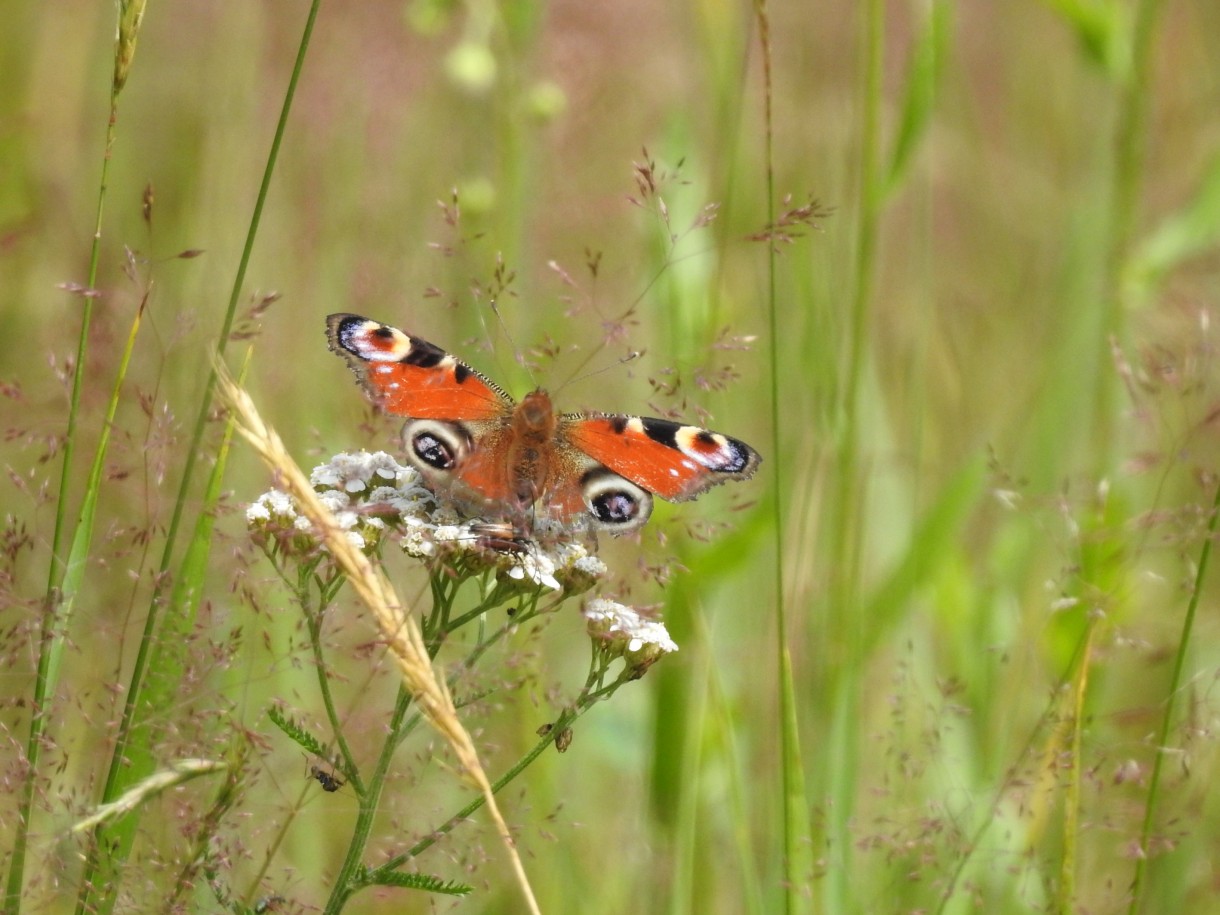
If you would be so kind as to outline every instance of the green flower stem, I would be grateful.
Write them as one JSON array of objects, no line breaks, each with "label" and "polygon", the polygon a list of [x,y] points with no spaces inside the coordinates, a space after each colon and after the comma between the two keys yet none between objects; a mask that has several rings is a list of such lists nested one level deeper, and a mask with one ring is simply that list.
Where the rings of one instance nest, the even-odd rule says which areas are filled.
[{"label": "green flower stem", "polygon": [[[596,690],[590,689],[597,679],[597,674],[592,673],[584,691],[575,703],[564,710],[537,744],[492,785],[492,793],[497,794],[517,777],[554,742],[554,734],[572,725],[598,702],[612,694],[617,688],[632,679],[625,669],[618,679],[610,685]],[[470,817],[484,805],[485,797],[477,796],[447,821],[405,852],[393,857],[379,867],[368,872],[367,880],[372,883],[380,875],[391,873],[422,854],[460,825],[469,821]]]},{"label": "green flower stem", "polygon": [[361,877],[363,870],[362,859],[371,835],[381,795],[393,756],[399,743],[399,732],[404,726],[406,715],[412,701],[412,696],[405,686],[400,686],[388,734],[384,743],[375,768],[363,793],[359,795],[359,811],[347,853],[335,881],[333,890],[324,910],[324,915],[335,915],[342,910],[348,899],[366,883]]},{"label": "green flower stem", "polygon": [[357,795],[364,796],[365,787],[353,754],[344,734],[341,721],[336,708],[330,686],[327,664],[323,653],[321,634],[324,612],[329,603],[324,597],[329,588],[321,588],[321,598],[316,610],[311,609],[307,571],[302,577],[301,588],[298,594],[298,599],[304,611],[320,691],[327,716],[338,748],[343,760],[344,774]]},{"label": "green flower stem", "polygon": [[[537,597],[532,598],[529,607],[511,617],[489,637],[480,641],[468,657],[466,666],[470,667],[489,648],[499,640],[534,617],[541,616],[556,608],[567,599],[561,593],[556,599],[540,609],[537,606]],[[450,625],[449,631],[454,631],[461,625],[483,614],[503,602],[503,598],[493,604],[491,598],[474,610],[464,615]]]}]

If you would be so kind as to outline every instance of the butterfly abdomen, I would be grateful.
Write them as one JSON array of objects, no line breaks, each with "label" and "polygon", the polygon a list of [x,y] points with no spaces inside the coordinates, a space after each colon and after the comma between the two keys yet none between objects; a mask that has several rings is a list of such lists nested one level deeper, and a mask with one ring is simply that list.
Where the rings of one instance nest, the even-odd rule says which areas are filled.
[{"label": "butterfly abdomen", "polygon": [[546,492],[553,470],[551,466],[554,450],[551,446],[555,436],[557,421],[549,394],[540,389],[525,396],[513,411],[512,423],[513,437],[507,456],[508,477],[519,507],[526,508],[532,505]]}]

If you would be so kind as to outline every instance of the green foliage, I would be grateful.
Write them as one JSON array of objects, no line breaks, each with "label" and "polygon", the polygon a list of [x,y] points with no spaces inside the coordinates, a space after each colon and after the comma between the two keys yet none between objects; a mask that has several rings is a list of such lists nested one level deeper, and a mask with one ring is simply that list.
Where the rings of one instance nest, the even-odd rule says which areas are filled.
[{"label": "green foliage", "polygon": [[1128,78],[1130,63],[1130,5],[1114,0],[1042,0],[1045,4],[1061,16],[1073,31],[1085,58],[1103,68],[1107,73],[1121,82]]},{"label": "green foliage", "polygon": [[936,98],[937,83],[943,62],[948,53],[951,22],[952,6],[947,0],[938,0],[931,5],[921,34],[911,51],[909,70],[905,79],[906,96],[889,166],[884,180],[887,193],[897,189],[902,183],[913,156],[921,147],[927,129],[931,126]]},{"label": "green foliage", "polygon": [[1220,157],[1216,157],[1210,164],[1199,187],[1180,210],[1170,214],[1143,239],[1126,268],[1124,279],[1129,288],[1129,294],[1135,303],[1147,303],[1160,291],[1166,278],[1188,258],[1200,256],[1215,250],[1220,241]]},{"label": "green foliage", "polygon": [[364,881],[370,885],[387,886],[421,890],[442,895],[465,896],[474,891],[472,886],[443,880],[435,876],[397,872],[386,872],[379,870],[365,876]]},{"label": "green foliage", "polygon": [[275,705],[267,709],[267,718],[307,753],[325,759],[329,758],[329,751],[323,742],[296,720],[288,715]]},{"label": "green foliage", "polygon": [[[1209,554],[1217,518],[1220,151],[1214,126],[1220,8],[1210,0],[1045,0],[1040,4],[729,3],[571,8],[521,2],[182,6],[72,3],[15,5],[4,33],[0,102],[0,411],[5,513],[0,521],[0,721],[12,749],[0,826],[6,915],[38,911],[427,912],[448,894],[459,911],[521,912],[503,852],[470,788],[404,692],[384,642],[310,533],[295,524],[246,523],[247,506],[276,483],[229,432],[213,393],[214,369],[241,340],[250,392],[304,468],[337,451],[398,450],[397,422],[376,418],[324,343],[323,316],[350,309],[417,331],[519,393],[542,384],[562,408],[680,415],[750,441],[765,457],[757,479],[657,513],[639,538],[603,539],[599,555],[614,575],[598,592],[660,613],[681,650],[650,669],[589,640],[589,618],[542,583],[535,552],[412,554],[407,535],[353,488],[347,521],[413,608],[491,778],[544,911],[709,913],[1211,911],[1219,801],[1214,797],[1218,587]],[[305,773],[315,766],[346,784],[333,793]]]}]

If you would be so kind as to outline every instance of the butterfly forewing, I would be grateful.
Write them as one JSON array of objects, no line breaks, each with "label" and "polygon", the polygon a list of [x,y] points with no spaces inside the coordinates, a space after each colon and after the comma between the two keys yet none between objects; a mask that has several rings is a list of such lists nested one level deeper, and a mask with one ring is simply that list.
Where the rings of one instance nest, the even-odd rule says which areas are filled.
[{"label": "butterfly forewing", "polygon": [[374,401],[392,414],[419,419],[460,420],[484,420],[499,417],[511,408],[511,399],[491,381],[433,344],[376,321],[350,314],[333,314],[326,319],[331,350],[344,357]]},{"label": "butterfly forewing", "polygon": [[757,452],[740,440],[699,428],[666,420],[609,414],[597,415],[568,414],[563,417],[563,435],[571,445],[621,476],[667,500],[682,501],[693,498],[719,483],[751,477],[761,460]]}]

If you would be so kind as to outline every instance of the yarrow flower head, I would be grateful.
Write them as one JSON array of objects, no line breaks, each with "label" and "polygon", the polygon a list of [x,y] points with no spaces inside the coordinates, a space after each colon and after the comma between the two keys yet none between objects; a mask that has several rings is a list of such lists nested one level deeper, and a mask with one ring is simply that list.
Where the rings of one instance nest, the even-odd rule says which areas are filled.
[{"label": "yarrow flower head", "polygon": [[[423,518],[434,497],[424,488],[417,470],[400,464],[385,452],[340,454],[313,469],[309,477],[321,500],[334,515],[336,523],[354,545],[363,550],[372,550],[392,527],[406,523],[407,518]],[[312,554],[320,545],[321,539],[308,519],[300,513],[292,498],[276,489],[261,496],[246,509],[247,524],[257,540],[294,555]]]},{"label": "yarrow flower head", "polygon": [[290,496],[280,490],[269,490],[247,507],[246,514],[247,525],[256,541],[265,547],[296,554],[309,553],[316,543],[308,519],[298,513],[296,504]]},{"label": "yarrow flower head", "polygon": [[[494,571],[497,582],[513,591],[528,592],[542,589],[573,594],[585,592],[608,572],[604,564],[593,554],[594,542],[584,535],[575,536],[556,525],[537,522],[526,536],[509,523],[462,519],[451,505],[442,504],[425,486],[416,469],[400,464],[386,452],[340,453],[311,471],[310,481],[339,526],[358,548],[372,552],[387,536],[397,540],[406,554],[466,578]],[[321,539],[288,494],[272,489],[247,507],[247,524],[257,540],[289,555],[310,555],[319,548]]]},{"label": "yarrow flower head", "polygon": [[564,537],[554,531],[535,529],[526,537],[507,524],[475,519],[440,525],[431,530],[419,530],[404,540],[404,549],[410,554],[441,561],[448,569],[471,575],[494,570],[501,585],[515,585],[514,590],[526,592],[542,589],[565,592],[569,595],[586,591],[607,574],[606,565],[591,552],[588,541]]},{"label": "yarrow flower head", "polygon": [[607,573],[607,568],[601,560],[590,552],[585,541],[543,536],[530,542],[527,549],[519,557],[520,561],[509,566],[506,573],[509,578],[527,585],[541,586],[556,591],[563,590],[570,594],[585,592]]},{"label": "yarrow flower head", "polygon": [[310,482],[320,491],[327,489],[338,489],[352,494],[367,493],[379,487],[393,487],[404,483],[418,485],[421,478],[415,469],[400,464],[386,452],[337,453],[329,462],[316,466],[310,474]]},{"label": "yarrow flower head", "polygon": [[598,598],[587,601],[582,611],[586,620],[587,630],[594,642],[595,649],[608,660],[622,656],[635,677],[642,676],[650,666],[666,654],[676,652],[678,648],[661,621],[647,617],[637,610],[612,600]]}]

